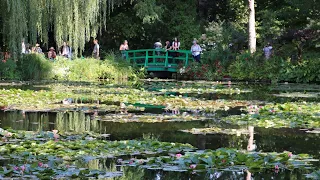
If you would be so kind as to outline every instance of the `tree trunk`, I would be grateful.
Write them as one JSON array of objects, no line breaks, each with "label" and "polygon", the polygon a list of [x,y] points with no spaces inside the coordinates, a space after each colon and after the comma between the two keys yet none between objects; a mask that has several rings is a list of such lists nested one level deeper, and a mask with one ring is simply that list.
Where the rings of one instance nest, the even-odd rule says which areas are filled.
[{"label": "tree trunk", "polygon": [[254,0],[248,0],[249,2],[249,24],[248,22],[249,26],[248,28],[249,30],[249,42],[248,46],[249,44],[250,53],[252,53],[256,52],[256,37],[255,20],[255,4]]}]

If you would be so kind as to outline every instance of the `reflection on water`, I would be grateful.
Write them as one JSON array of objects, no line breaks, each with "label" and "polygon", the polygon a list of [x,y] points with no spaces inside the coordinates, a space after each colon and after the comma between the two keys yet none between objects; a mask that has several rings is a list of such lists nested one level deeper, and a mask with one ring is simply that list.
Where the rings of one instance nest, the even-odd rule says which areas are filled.
[{"label": "reflection on water", "polygon": [[[279,129],[251,127],[247,127],[251,133],[249,133],[249,140],[246,134],[241,136],[221,134],[207,135],[195,135],[178,131],[182,129],[205,128],[214,125],[223,127],[226,125],[220,124],[213,120],[203,121],[169,122],[149,123],[132,122],[124,123],[99,121],[91,118],[91,114],[86,114],[82,112],[34,112],[12,111],[0,111],[0,117],[1,127],[11,127],[18,130],[37,131],[48,131],[56,129],[62,132],[74,132],[79,133],[89,131],[104,134],[111,134],[111,140],[138,139],[142,139],[146,134],[150,136],[155,137],[162,141],[189,143],[201,149],[215,149],[223,147],[227,147],[240,149],[244,149],[268,152],[274,152],[290,151],[295,154],[300,153],[308,153],[320,158],[319,149],[320,143],[319,138],[319,134],[310,134],[298,129],[283,128]],[[254,139],[257,144],[254,144]]]},{"label": "reflection on water", "polygon": [[[202,121],[166,122],[153,123],[135,122],[124,123],[100,121],[93,118],[91,114],[80,111],[50,112],[0,111],[0,117],[1,127],[11,127],[18,130],[37,131],[48,131],[56,129],[62,132],[71,132],[82,133],[88,131],[104,134],[111,134],[110,140],[144,139],[147,136],[155,138],[161,141],[189,143],[202,150],[207,149],[215,149],[224,147],[240,149],[251,151],[276,152],[290,151],[295,154],[302,153],[307,153],[312,155],[316,158],[320,158],[319,149],[320,145],[319,134],[309,134],[304,131],[297,129],[284,128],[280,129],[271,129],[248,126],[249,135],[234,135],[218,134],[208,135],[183,133],[177,130],[197,128],[216,127],[225,127],[225,124],[213,119]],[[143,169],[136,167],[125,167],[117,166],[116,159],[94,159],[96,160],[85,161],[81,160],[74,162],[74,166],[115,172],[120,171],[124,172],[123,176],[112,178],[116,180],[151,180],[209,179],[216,179],[220,180],[231,179],[249,180],[254,179],[305,179],[304,171],[300,170],[277,172],[273,171],[265,172],[250,172],[245,170],[238,172],[212,170],[212,172],[196,174],[171,172],[167,172]],[[300,98],[290,97],[276,97],[271,94],[276,91],[269,92],[268,88],[262,87],[258,87],[251,93],[235,94],[231,95],[213,94],[182,94],[182,96],[189,96],[208,99],[260,100],[279,102],[295,101]],[[240,113],[240,106],[227,112],[224,111],[216,112],[217,116],[223,116]],[[146,112],[161,114],[163,113],[163,109],[146,109]],[[303,99],[309,101],[317,101],[320,99],[315,98]],[[7,161],[0,161],[0,165],[8,163]],[[181,95],[177,93],[173,95]]]},{"label": "reflection on water", "polygon": [[256,145],[254,143],[254,128],[253,126],[249,126],[248,128],[249,136],[248,142],[247,151],[254,151],[256,149]]}]

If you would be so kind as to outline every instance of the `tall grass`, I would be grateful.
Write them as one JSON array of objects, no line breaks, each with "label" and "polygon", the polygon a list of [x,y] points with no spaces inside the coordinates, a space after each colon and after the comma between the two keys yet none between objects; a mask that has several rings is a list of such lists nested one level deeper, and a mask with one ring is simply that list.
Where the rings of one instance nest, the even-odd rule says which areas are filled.
[{"label": "tall grass", "polygon": [[18,60],[17,63],[17,70],[20,75],[20,78],[23,80],[35,80],[48,79],[50,76],[52,68],[52,63],[47,60],[43,55],[33,54],[27,54],[29,55],[25,55]]},{"label": "tall grass", "polygon": [[24,80],[36,80],[53,79],[65,81],[96,81],[100,79],[107,80],[111,82],[119,81],[123,82],[128,80],[132,81],[136,81],[144,75],[144,72],[140,72],[136,70],[128,63],[125,60],[118,58],[113,54],[108,54],[105,60],[98,60],[90,58],[80,58],[72,60],[66,59],[67,58],[58,57],[54,62],[50,61],[42,55],[34,54],[28,54],[30,55],[25,55],[16,61],[10,59],[5,62],[0,61],[0,75],[1,79]]},{"label": "tall grass", "polygon": [[112,81],[131,80],[137,79],[135,71],[127,62],[121,59],[118,59],[111,55],[104,60],[98,60],[90,58],[69,60],[64,58],[58,58],[53,64],[53,74],[54,78],[59,80],[82,81],[93,81],[101,79]]}]

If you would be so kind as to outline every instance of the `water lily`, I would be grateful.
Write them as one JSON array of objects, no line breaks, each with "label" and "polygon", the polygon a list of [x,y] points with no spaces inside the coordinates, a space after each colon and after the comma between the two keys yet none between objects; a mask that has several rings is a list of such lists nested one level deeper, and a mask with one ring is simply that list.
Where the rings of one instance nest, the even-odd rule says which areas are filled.
[{"label": "water lily", "polygon": [[182,157],[182,154],[176,154],[176,158],[178,159]]},{"label": "water lily", "polygon": [[12,137],[13,134],[10,132],[6,132],[5,136],[8,137]]},{"label": "water lily", "polygon": [[43,163],[42,162],[38,162],[38,167],[42,167],[43,165]]},{"label": "water lily", "polygon": [[58,130],[52,130],[53,133],[56,134],[58,133]]},{"label": "water lily", "polygon": [[292,152],[289,152],[288,155],[288,157],[292,157],[293,156]]},{"label": "water lily", "polygon": [[143,164],[145,162],[143,160],[139,160],[138,162],[139,164]]},{"label": "water lily", "polygon": [[123,159],[119,159],[118,158],[117,163],[122,163],[123,161]]},{"label": "water lily", "polygon": [[14,167],[13,168],[14,171],[18,171],[19,169],[20,168],[16,166]]},{"label": "water lily", "polygon": [[224,159],[220,162],[225,163],[227,161]]},{"label": "water lily", "polygon": [[23,164],[22,166],[20,166],[21,171],[24,172],[26,168]]},{"label": "water lily", "polygon": [[274,168],[276,169],[274,170],[279,170],[279,166],[277,165],[276,164]]},{"label": "water lily", "polygon": [[58,140],[60,136],[59,134],[54,134],[53,136],[55,140]]},{"label": "water lily", "polygon": [[196,164],[191,164],[190,167],[191,169],[195,169],[196,168]]},{"label": "water lily", "polygon": [[2,142],[7,142],[8,141],[6,137],[3,137],[1,138]]}]

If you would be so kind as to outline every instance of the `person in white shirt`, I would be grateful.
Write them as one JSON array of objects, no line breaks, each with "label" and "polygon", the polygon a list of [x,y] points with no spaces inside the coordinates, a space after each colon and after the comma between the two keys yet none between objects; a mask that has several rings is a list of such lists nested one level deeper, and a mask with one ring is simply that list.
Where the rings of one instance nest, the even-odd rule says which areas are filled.
[{"label": "person in white shirt", "polygon": [[162,48],[162,44],[160,39],[158,39],[157,42],[154,43],[154,47],[156,51],[156,53],[159,57],[161,49]]},{"label": "person in white shirt", "polygon": [[202,51],[201,47],[198,45],[196,39],[195,41],[194,39],[193,44],[191,48],[192,56],[193,57],[195,61],[200,63],[200,55]]},{"label": "person in white shirt", "polygon": [[268,43],[263,49],[263,50],[265,57],[267,60],[270,59],[272,53],[272,49],[273,49],[270,43]]},{"label": "person in white shirt", "polygon": [[73,58],[72,57],[72,50],[70,46],[69,46],[67,42],[64,41],[62,46],[60,47],[60,51],[59,53],[60,55],[69,59]]}]

